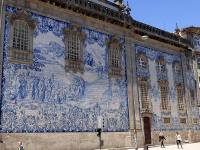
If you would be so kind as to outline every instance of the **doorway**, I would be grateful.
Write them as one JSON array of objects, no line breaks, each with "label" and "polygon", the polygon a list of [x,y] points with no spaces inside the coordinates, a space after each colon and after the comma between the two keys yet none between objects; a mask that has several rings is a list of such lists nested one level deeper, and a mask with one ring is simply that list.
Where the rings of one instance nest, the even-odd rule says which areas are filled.
[{"label": "doorway", "polygon": [[143,117],[144,129],[145,142],[145,146],[147,144],[151,144],[151,121],[150,117]]}]

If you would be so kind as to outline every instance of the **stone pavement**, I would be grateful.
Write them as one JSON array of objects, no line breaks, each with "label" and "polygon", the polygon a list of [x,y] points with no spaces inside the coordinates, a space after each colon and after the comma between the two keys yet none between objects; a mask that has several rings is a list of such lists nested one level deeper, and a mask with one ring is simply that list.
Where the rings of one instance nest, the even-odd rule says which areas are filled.
[{"label": "stone pavement", "polygon": [[[192,144],[183,144],[183,150],[200,150],[200,143],[194,143]],[[154,147],[150,147],[149,150],[178,150],[177,145],[169,145],[165,146],[165,148],[160,148],[160,146]],[[143,150],[143,148],[139,148],[141,149],[137,149],[139,150]],[[134,149],[127,149],[130,150],[136,150]],[[181,150],[181,148],[179,149]]]},{"label": "stone pavement", "polygon": [[[193,143],[191,144],[183,144],[183,149],[180,148],[180,150],[200,150],[200,143]],[[153,146],[149,147],[149,149],[147,150],[179,150],[177,147],[177,145],[166,145],[165,148],[160,148],[160,146]],[[128,148],[112,148],[108,149],[100,149],[103,150],[134,150],[136,149]],[[138,150],[143,150],[143,148],[139,148]]]}]

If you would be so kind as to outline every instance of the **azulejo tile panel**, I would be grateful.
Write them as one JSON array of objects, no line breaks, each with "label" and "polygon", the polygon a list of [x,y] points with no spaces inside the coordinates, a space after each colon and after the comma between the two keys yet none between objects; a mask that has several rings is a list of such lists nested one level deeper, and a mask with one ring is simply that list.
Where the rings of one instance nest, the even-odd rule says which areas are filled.
[{"label": "azulejo tile panel", "polygon": [[[181,65],[181,55],[177,54],[165,53],[158,49],[149,48],[141,45],[136,44],[134,49],[136,53],[136,55],[140,53],[141,53],[145,54],[148,59],[148,62],[152,62],[150,63],[154,65],[148,66],[156,68],[156,61],[159,57],[163,57],[165,61],[170,69],[171,70],[167,70],[164,74],[157,74],[159,73],[155,72],[154,71],[152,75],[149,70],[152,70],[152,68],[149,68],[144,71],[137,67],[140,66],[137,63],[139,62],[136,62],[137,71],[136,73],[137,77],[140,77],[149,78],[150,82],[149,91],[149,93],[148,93],[150,101],[154,104],[153,107],[156,106],[160,107],[160,92],[158,86],[155,86],[158,84],[157,81],[162,80],[167,80],[172,79],[175,81],[169,82],[169,102],[173,105],[177,105],[176,98],[176,89],[173,85],[172,83],[179,84],[183,84],[183,74],[179,75],[174,72],[173,63],[174,62],[180,62]],[[165,130],[172,131],[179,130],[183,130],[189,128],[185,125],[181,124],[179,118],[182,115],[177,113],[180,116],[173,115],[173,113],[168,112],[164,113],[159,111],[160,108],[156,108],[152,110],[158,110],[153,112],[152,119],[152,130],[154,131]],[[194,84],[193,82],[194,78],[191,72],[187,73],[186,74],[187,85],[191,88],[194,88]],[[164,124],[163,120],[163,116],[170,117],[171,119],[171,123],[169,124]],[[192,128],[194,129],[199,129],[200,127],[199,125],[197,125]],[[168,77],[169,73],[173,75],[173,77],[169,78]],[[194,116],[198,116],[199,112],[192,115]],[[177,109],[175,110],[172,109],[171,112],[173,111],[177,111]],[[187,116],[187,114],[183,114],[182,116]],[[166,72],[168,71],[173,71],[171,72]]]},{"label": "azulejo tile panel", "polygon": [[[82,30],[86,33],[87,37],[85,44],[84,59],[85,66],[83,74],[75,74],[65,70],[65,62],[63,36],[63,29],[68,27],[70,23],[63,22],[59,21],[32,13],[32,18],[37,20],[37,26],[34,35],[34,51],[34,63],[30,66],[19,64],[9,64],[8,59],[9,23],[6,19],[5,23],[4,46],[3,57],[2,97],[1,102],[1,122],[2,132],[80,132],[95,131],[98,124],[98,116],[102,116],[105,121],[104,131],[128,131],[129,127],[128,101],[127,90],[127,84],[125,54],[125,49],[123,49],[122,63],[123,69],[123,77],[120,79],[112,79],[108,78],[108,71],[106,41],[111,36],[85,28]],[[7,6],[6,12],[13,13],[16,13],[16,8]]]}]

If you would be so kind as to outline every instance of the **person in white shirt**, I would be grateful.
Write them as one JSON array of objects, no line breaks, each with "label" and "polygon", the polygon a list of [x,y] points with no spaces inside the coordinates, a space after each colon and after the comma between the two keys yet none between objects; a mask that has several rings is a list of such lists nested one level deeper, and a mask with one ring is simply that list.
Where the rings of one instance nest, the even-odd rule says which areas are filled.
[{"label": "person in white shirt", "polygon": [[182,140],[181,136],[177,131],[176,133],[176,140],[178,148],[179,150],[179,144],[183,150],[182,144]]}]

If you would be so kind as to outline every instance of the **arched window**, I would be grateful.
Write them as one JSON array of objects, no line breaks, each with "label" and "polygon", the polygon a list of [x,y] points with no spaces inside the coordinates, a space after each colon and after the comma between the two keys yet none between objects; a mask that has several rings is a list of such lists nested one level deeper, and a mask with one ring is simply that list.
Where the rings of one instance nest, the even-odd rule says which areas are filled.
[{"label": "arched window", "polygon": [[179,75],[181,74],[181,70],[182,71],[180,62],[174,62],[174,72]]},{"label": "arched window", "polygon": [[166,71],[166,67],[165,62],[163,58],[161,58],[157,60],[157,71],[161,73]]},{"label": "arched window", "polygon": [[121,45],[118,40],[117,38],[113,37],[112,37],[110,41],[108,43],[108,50],[109,50],[108,54],[109,70],[109,76],[112,77],[120,77],[122,75],[121,68],[122,70],[121,65]]},{"label": "arched window", "polygon": [[22,10],[20,12],[19,10],[16,14],[12,14],[9,18],[10,28],[10,41],[9,46],[10,44],[9,53],[9,62],[13,63],[30,64],[32,63],[33,59],[33,34],[35,27],[35,23],[34,21],[29,18],[31,18],[29,14],[26,12]]},{"label": "arched window", "polygon": [[148,61],[146,56],[144,55],[146,54],[141,53],[139,55],[138,53],[137,60],[137,64],[139,68],[147,69],[147,67]]},{"label": "arched window", "polygon": [[65,45],[65,66],[66,70],[70,70],[74,72],[80,72],[82,73],[84,69],[83,57],[83,53],[85,38],[86,38],[85,34],[81,31],[81,27],[77,25],[72,25],[69,29],[65,29],[64,33],[65,35],[64,39]]}]

